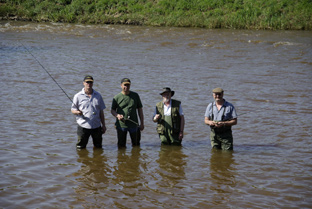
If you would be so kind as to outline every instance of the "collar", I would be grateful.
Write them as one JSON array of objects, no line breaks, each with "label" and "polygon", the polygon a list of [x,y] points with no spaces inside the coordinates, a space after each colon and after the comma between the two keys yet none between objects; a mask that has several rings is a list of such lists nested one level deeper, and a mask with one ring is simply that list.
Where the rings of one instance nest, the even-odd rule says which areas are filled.
[{"label": "collar", "polygon": [[124,94],[123,91],[119,92],[123,95],[128,96],[131,94],[131,90],[130,89],[128,94]]},{"label": "collar", "polygon": [[[84,95],[87,95],[84,88],[83,87],[82,92]],[[90,95],[94,95],[95,94],[95,90],[93,88],[92,90],[92,94]]]}]

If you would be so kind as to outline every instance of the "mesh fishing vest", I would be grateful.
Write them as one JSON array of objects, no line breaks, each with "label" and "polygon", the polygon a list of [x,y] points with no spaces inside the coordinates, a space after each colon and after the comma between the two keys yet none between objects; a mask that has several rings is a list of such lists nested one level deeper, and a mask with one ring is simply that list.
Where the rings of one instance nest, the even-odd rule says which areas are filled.
[{"label": "mesh fishing vest", "polygon": [[[181,119],[179,109],[181,102],[177,100],[171,99],[171,119],[172,123],[171,125],[172,127],[171,134],[180,132],[180,121]],[[164,110],[164,104],[162,101],[156,104],[156,114],[160,114],[161,116],[161,117],[158,121],[157,127],[157,131],[159,134],[163,134],[164,132],[165,127],[164,123],[165,123],[164,117],[165,119]]]}]

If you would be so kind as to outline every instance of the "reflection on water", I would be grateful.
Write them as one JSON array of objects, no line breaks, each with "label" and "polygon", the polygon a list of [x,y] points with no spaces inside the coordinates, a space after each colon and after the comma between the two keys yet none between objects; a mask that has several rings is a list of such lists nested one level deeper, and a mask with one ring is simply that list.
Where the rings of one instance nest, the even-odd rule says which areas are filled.
[{"label": "reflection on water", "polygon": [[159,186],[164,187],[169,189],[183,189],[183,187],[176,185],[179,184],[185,177],[185,173],[186,159],[184,159],[188,156],[186,155],[182,152],[182,147],[180,146],[171,146],[161,145],[161,148],[159,152],[159,157],[156,161],[159,165],[159,174],[161,178],[161,179],[158,180],[160,181]]},{"label": "reflection on water", "polygon": [[87,149],[77,150],[78,157],[77,161],[81,166],[77,171],[73,173],[74,178],[77,185],[73,189],[74,195],[76,199],[74,205],[81,206],[89,208],[90,205],[94,205],[96,207],[101,205],[94,201],[97,195],[102,193],[102,190],[106,188],[109,180],[109,175],[111,171],[107,163],[107,160],[105,156],[102,149],[95,149],[90,153]]},{"label": "reflection on water", "polygon": [[93,188],[93,183],[97,184],[100,183],[107,183],[108,179],[108,174],[111,172],[109,167],[107,164],[107,160],[104,154],[103,155],[104,151],[103,149],[94,149],[92,153],[90,153],[87,149],[83,149],[81,150],[77,150],[78,157],[77,160],[78,163],[81,164],[81,168],[76,172],[72,175],[77,176],[76,180],[80,182],[90,186]]},{"label": "reflection on water", "polygon": [[215,192],[213,196],[213,200],[216,205],[219,205],[225,202],[226,203],[231,198],[231,194],[235,188],[236,184],[235,176],[236,174],[234,164],[235,164],[233,156],[233,151],[229,151],[219,150],[213,149],[212,151],[211,149],[210,168],[210,173],[212,184],[210,187],[211,190]]},{"label": "reflection on water", "polygon": [[[55,23],[0,22],[0,81],[1,93],[0,122],[1,128],[0,145],[0,208],[201,208],[311,208],[312,168],[311,154],[312,118],[312,72],[312,31],[271,31],[211,30],[191,28],[173,28],[106,25],[82,25]],[[107,107],[105,111],[107,131],[103,136],[103,150],[93,150],[91,144],[84,150],[76,150],[76,122],[70,111],[70,102],[60,89],[20,43],[25,45],[51,74],[71,98],[83,87],[81,78],[86,74],[92,74],[95,80],[94,89],[101,93]],[[131,89],[139,93],[143,104],[146,128],[142,132],[141,147],[132,147],[128,139],[128,148],[119,150],[116,145],[115,119],[109,112],[112,99],[120,90],[120,80],[128,76],[132,82]],[[225,91],[225,98],[237,108],[239,124],[233,127],[234,152],[227,152],[211,150],[209,140],[209,128],[204,123],[204,113],[208,103],[212,101],[211,88],[222,87]],[[155,105],[160,99],[159,89],[169,85],[176,92],[174,97],[182,102],[186,121],[185,132],[182,147],[161,146],[152,118]]]},{"label": "reflection on water", "polygon": [[140,154],[141,148],[139,147],[134,147],[131,149],[131,153],[127,153],[125,149],[118,149],[117,162],[117,166],[114,170],[113,175],[113,179],[116,185],[117,184],[123,186],[124,188],[131,187],[136,187],[136,183],[140,178],[142,172],[140,169],[140,161],[142,160]]}]

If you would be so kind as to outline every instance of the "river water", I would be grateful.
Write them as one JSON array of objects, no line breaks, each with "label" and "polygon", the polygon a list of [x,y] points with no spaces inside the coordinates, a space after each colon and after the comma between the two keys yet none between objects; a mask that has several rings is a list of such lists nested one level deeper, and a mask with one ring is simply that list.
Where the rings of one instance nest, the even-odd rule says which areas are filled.
[{"label": "river water", "polygon": [[[86,25],[16,22],[1,21],[0,26],[0,59],[1,99],[0,124],[2,129],[0,137],[0,175],[0,208],[193,208],[311,208],[312,180],[312,104],[312,31],[210,30],[205,29],[149,27],[106,25]],[[82,81],[85,74],[94,75],[94,89],[101,93],[107,107],[105,111],[107,130],[103,142],[104,150],[94,150],[90,140],[86,150],[76,151],[76,122],[70,111],[71,102],[33,57],[42,64],[71,98],[83,88]],[[120,81],[124,76],[132,80],[131,90],[139,93],[144,106],[145,126],[140,147],[131,147],[129,138],[126,150],[118,150],[113,117],[110,113],[111,102],[114,95],[120,92]],[[225,91],[225,98],[236,107],[238,114],[238,124],[233,127],[234,152],[212,151],[209,140],[209,129],[204,123],[204,112],[212,97],[211,89],[221,86]],[[186,121],[185,134],[182,147],[161,146],[152,119],[155,104],[161,99],[159,93],[166,85],[176,92],[174,98],[182,101]],[[29,54],[25,47],[35,56]]]}]

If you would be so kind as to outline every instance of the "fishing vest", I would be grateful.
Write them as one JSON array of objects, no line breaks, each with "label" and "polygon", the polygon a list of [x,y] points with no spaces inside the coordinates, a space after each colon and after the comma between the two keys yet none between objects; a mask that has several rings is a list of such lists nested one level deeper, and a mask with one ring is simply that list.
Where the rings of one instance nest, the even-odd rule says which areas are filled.
[{"label": "fishing vest", "polygon": [[[180,123],[181,119],[179,109],[181,102],[177,100],[171,99],[171,115],[172,127],[171,134],[180,132]],[[164,117],[165,119],[164,110],[164,104],[162,101],[156,104],[156,114],[160,114],[161,118],[158,121],[157,128],[156,128],[158,133],[160,134],[164,134],[165,124],[164,126],[165,122]]]}]

